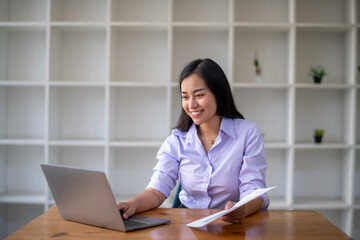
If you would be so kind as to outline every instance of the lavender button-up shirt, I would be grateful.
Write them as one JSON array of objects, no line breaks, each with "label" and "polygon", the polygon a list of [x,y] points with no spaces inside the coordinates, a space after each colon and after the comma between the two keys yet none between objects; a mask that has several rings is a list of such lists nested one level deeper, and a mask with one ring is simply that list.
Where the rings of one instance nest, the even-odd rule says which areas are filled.
[{"label": "lavender button-up shirt", "polygon": [[[194,123],[187,133],[176,129],[175,129],[162,145],[157,155],[158,162],[155,168],[150,182],[147,188],[153,188],[161,192],[167,197],[170,195],[170,191],[175,187],[178,176],[180,176],[182,190],[179,195],[180,200],[187,208],[206,208],[223,209],[228,201],[238,201],[253,191],[257,189],[266,187],[265,179],[266,165],[262,136],[261,132],[255,123],[248,120],[222,118],[219,135],[207,155],[197,134],[197,130]],[[260,197],[263,199],[262,209],[266,209],[269,204],[269,197],[265,194]]]}]

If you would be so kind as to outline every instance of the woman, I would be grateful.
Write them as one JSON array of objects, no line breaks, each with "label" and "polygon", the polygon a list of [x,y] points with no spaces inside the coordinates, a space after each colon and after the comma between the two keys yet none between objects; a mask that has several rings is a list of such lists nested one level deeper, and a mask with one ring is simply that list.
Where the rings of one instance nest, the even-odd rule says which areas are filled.
[{"label": "woman", "polygon": [[[255,123],[244,119],[242,115],[236,109],[227,78],[219,65],[210,59],[198,59],[189,63],[183,70],[180,77],[180,86],[182,101],[182,110],[177,126],[163,144],[157,155],[158,162],[154,169],[154,173],[146,190],[127,202],[118,202],[118,207],[122,212],[125,219],[137,212],[141,212],[160,206],[174,187],[179,174],[182,187],[179,197],[183,207],[192,208],[221,208],[229,209],[239,200],[257,189],[266,187],[265,180],[266,165],[261,132]],[[245,217],[262,209],[266,209],[270,203],[267,195],[263,195],[223,217],[224,222],[241,223]]]}]

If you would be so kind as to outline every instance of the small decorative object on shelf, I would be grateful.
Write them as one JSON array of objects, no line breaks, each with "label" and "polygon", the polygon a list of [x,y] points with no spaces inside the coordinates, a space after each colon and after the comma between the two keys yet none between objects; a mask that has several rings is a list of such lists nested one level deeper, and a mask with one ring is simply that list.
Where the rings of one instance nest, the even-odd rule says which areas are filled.
[{"label": "small decorative object on shelf", "polygon": [[255,57],[254,62],[256,77],[256,82],[261,83],[261,68],[259,63],[257,54],[257,50],[255,50]]},{"label": "small decorative object on shelf", "polygon": [[327,75],[327,74],[322,66],[318,65],[320,66],[315,67],[311,67],[310,70],[311,71],[307,74],[312,77],[313,77],[314,83],[318,84],[321,83],[323,77]]},{"label": "small decorative object on shelf", "polygon": [[314,129],[314,139],[315,143],[320,143],[322,142],[322,138],[324,133],[324,129]]}]

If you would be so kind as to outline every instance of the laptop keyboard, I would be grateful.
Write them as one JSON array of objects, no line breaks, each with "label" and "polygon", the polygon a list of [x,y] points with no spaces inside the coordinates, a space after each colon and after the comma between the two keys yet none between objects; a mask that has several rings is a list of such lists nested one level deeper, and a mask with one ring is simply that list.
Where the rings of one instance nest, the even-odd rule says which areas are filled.
[{"label": "laptop keyboard", "polygon": [[136,221],[133,221],[129,219],[125,220],[123,220],[124,224],[126,229],[131,229],[133,230],[145,227],[146,226],[148,226],[148,224]]}]

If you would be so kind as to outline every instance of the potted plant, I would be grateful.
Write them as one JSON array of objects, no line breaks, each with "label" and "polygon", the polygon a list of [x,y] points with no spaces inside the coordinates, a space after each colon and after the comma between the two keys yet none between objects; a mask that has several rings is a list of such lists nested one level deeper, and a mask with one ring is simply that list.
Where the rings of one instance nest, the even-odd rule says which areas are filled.
[{"label": "potted plant", "polygon": [[256,76],[256,80],[259,84],[261,81],[261,69],[259,61],[257,55],[257,50],[255,50],[255,54],[254,63]]},{"label": "potted plant", "polygon": [[307,74],[312,77],[313,77],[314,83],[321,83],[323,77],[327,75],[327,74],[322,66],[318,65],[320,66],[315,67],[311,67],[310,69],[310,72]]},{"label": "potted plant", "polygon": [[322,142],[322,138],[324,133],[324,129],[314,129],[314,139],[315,143],[320,143]]}]

